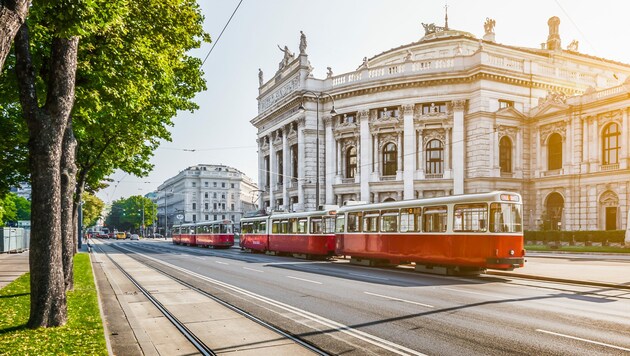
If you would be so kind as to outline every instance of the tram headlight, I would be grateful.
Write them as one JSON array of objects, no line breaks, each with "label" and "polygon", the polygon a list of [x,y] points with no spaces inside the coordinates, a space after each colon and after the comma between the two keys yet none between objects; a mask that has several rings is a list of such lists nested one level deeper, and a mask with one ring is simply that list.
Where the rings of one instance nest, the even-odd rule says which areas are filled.
[{"label": "tram headlight", "polygon": [[514,250],[509,250],[509,252],[510,256],[514,256],[515,252]]}]

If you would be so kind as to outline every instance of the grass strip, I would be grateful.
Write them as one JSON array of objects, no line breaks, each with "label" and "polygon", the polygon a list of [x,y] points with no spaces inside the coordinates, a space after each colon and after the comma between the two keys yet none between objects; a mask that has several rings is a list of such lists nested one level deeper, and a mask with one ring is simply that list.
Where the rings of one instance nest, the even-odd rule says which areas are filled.
[{"label": "grass strip", "polygon": [[26,327],[30,311],[30,277],[29,272],[20,277],[0,291],[0,355],[107,355],[106,343],[104,336],[103,325],[100,315],[97,294],[94,282],[89,255],[85,253],[78,253],[74,259],[74,275],[75,289],[68,293],[68,323],[62,327],[30,329]]},{"label": "grass strip", "polygon": [[545,245],[525,245],[525,249],[528,251],[542,251],[557,252],[559,251],[581,253],[611,253],[630,254],[630,248],[617,247],[605,246],[560,246],[553,248],[549,246]]}]

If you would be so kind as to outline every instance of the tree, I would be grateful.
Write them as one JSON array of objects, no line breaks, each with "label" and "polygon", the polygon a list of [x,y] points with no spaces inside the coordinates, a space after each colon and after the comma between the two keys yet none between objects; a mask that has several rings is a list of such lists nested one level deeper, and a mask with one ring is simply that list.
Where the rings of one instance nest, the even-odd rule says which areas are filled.
[{"label": "tree", "polygon": [[115,228],[120,231],[123,230],[127,231],[132,230],[139,231],[144,220],[145,226],[153,224],[155,214],[157,207],[155,203],[148,198],[137,195],[126,198],[122,198],[113,202],[111,209],[106,219],[106,225]]},{"label": "tree", "polygon": [[83,226],[95,226],[102,214],[104,203],[101,199],[94,195],[86,191],[83,195],[83,203],[82,208],[83,216],[83,220],[82,222]]},{"label": "tree", "polygon": [[5,60],[10,51],[13,40],[18,30],[26,18],[28,12],[29,0],[4,0],[0,2],[0,70],[3,68]]}]

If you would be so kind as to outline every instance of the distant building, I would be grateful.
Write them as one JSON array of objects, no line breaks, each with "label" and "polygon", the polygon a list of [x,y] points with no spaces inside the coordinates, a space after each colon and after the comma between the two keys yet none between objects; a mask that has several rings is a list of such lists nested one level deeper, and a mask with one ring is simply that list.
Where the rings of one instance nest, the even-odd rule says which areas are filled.
[{"label": "distant building", "polygon": [[524,196],[524,228],[581,230],[626,229],[630,200],[630,136],[629,113],[630,65],[579,53],[576,40],[562,50],[557,16],[548,21],[549,36],[539,49],[495,43],[494,20],[486,19],[484,37],[478,38],[471,33],[424,23],[424,35],[419,40],[364,59],[355,71],[334,75],[330,67],[326,79],[314,78],[305,48],[296,57],[287,49],[277,72],[265,83],[259,75],[258,115],[250,121],[258,129],[259,185],[263,191],[259,203],[261,208],[301,211],[315,210],[321,204],[341,204],[354,200],[377,202],[499,190],[518,191]]},{"label": "distant building", "polygon": [[168,223],[169,229],[173,224],[222,220],[228,219],[239,225],[244,213],[256,209],[255,199],[258,189],[251,179],[238,169],[223,165],[202,164],[189,167],[160,185],[157,191],[148,196],[157,204],[158,216],[157,224],[160,232],[164,232],[164,226]]},{"label": "distant building", "polygon": [[21,184],[20,182],[20,187],[13,187],[9,190],[17,195],[17,196],[22,197],[30,201],[31,199],[31,187],[30,183],[26,182],[22,182]]}]

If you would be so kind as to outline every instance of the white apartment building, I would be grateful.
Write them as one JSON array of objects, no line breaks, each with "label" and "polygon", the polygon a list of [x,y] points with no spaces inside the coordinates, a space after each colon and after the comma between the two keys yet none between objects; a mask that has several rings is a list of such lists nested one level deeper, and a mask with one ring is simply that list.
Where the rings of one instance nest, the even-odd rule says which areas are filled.
[{"label": "white apartment building", "polygon": [[477,38],[471,33],[424,23],[424,35],[419,40],[364,59],[356,71],[335,75],[329,67],[327,78],[313,78],[304,37],[300,41],[300,53],[295,56],[285,46],[285,54],[275,75],[265,82],[259,72],[258,115],[250,121],[258,129],[259,185],[263,191],[259,207],[294,211],[311,210],[322,204],[342,204],[351,200],[377,202],[499,190],[519,191],[524,197],[524,221],[526,229],[557,229],[582,230],[626,229],[630,196],[629,87],[630,65],[580,53],[577,42],[573,41],[566,49],[562,49],[558,17],[548,20],[549,36],[539,49],[495,43],[494,20],[486,19],[483,38]]},{"label": "white apartment building", "polygon": [[238,169],[224,165],[200,164],[185,169],[159,186],[157,191],[153,193],[153,198],[158,208],[158,225],[161,232],[166,224],[170,227],[175,224],[229,219],[238,225],[244,213],[257,209],[254,199],[256,198],[257,186],[251,179]]}]

